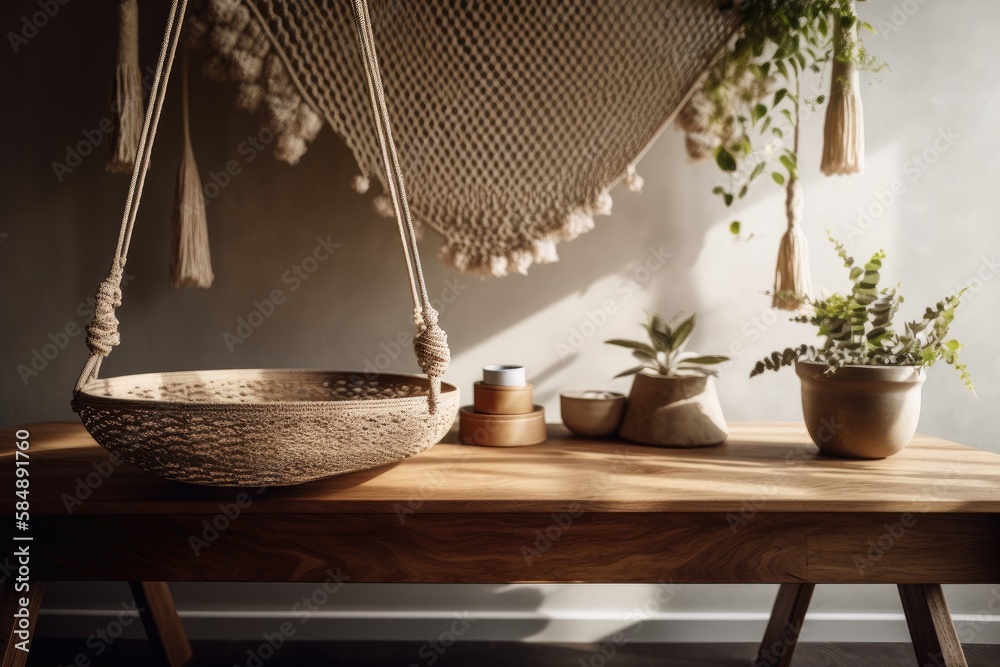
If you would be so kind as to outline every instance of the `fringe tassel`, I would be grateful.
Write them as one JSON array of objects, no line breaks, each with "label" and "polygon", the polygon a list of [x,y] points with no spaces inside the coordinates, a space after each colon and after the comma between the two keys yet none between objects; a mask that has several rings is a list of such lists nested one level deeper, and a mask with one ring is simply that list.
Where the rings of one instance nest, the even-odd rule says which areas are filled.
[{"label": "fringe tassel", "polygon": [[804,206],[804,197],[801,185],[796,177],[791,177],[787,183],[786,208],[788,227],[781,240],[779,248],[772,302],[773,307],[780,310],[797,311],[803,306],[803,297],[809,296],[812,290],[808,260],[808,250],[807,241],[801,229],[801,222]]},{"label": "fringe tassel", "polygon": [[824,144],[820,171],[826,175],[844,175],[864,172],[864,126],[859,74],[855,62],[858,46],[857,20],[851,28],[845,28],[838,24],[834,33],[834,58],[832,68],[831,86],[824,128]]},{"label": "fringe tassel", "polygon": [[144,94],[138,48],[138,0],[121,0],[119,6],[119,40],[113,95],[111,104],[114,120],[114,126],[109,160],[106,165],[106,170],[115,173],[130,173],[133,169],[144,119]]},{"label": "fringe tassel", "polygon": [[215,279],[212,268],[203,188],[193,151],[190,135],[188,92],[188,56],[186,48],[182,56],[182,104],[184,145],[183,154],[178,173],[173,221],[171,277],[174,287],[210,287]]}]

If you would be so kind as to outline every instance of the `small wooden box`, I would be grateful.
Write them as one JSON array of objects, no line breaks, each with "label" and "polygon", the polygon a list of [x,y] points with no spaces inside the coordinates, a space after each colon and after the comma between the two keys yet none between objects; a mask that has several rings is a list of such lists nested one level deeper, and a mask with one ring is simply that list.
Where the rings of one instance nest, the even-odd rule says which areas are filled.
[{"label": "small wooden box", "polygon": [[533,406],[533,410],[527,414],[507,415],[487,414],[474,411],[471,405],[460,408],[459,433],[462,444],[502,447],[528,446],[545,442],[547,437],[544,410],[541,406]]},{"label": "small wooden box", "polygon": [[481,381],[474,384],[474,407],[476,412],[499,415],[515,415],[531,413],[534,409],[532,385],[514,386],[491,385]]}]

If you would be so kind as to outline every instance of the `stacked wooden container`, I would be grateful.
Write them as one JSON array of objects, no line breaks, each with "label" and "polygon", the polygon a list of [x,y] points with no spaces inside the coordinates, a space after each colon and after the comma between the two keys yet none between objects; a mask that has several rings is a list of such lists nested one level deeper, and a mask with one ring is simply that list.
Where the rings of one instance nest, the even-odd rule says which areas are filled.
[{"label": "stacked wooden container", "polygon": [[533,402],[533,389],[531,384],[526,382],[524,367],[511,365],[493,365],[484,367],[484,380],[474,384],[474,405],[460,408],[460,439],[464,444],[501,447],[535,445],[546,441],[544,409]]}]

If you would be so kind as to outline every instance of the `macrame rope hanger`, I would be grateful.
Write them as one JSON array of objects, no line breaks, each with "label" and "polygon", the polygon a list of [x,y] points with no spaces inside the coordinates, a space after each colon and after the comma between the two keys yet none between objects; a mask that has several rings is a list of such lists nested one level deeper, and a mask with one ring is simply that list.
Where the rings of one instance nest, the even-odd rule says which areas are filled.
[{"label": "macrame rope hanger", "polygon": [[[355,0],[354,5],[360,51],[365,73],[374,122],[404,253],[414,306],[414,319],[418,329],[414,344],[417,361],[429,380],[428,407],[432,415],[438,407],[442,377],[451,359],[445,333],[438,324],[438,313],[430,303],[420,263],[416,237],[406,197],[404,182],[392,136],[368,9],[367,0]],[[122,303],[121,285],[133,229],[150,161],[152,149],[172,67],[180,39],[188,0],[172,0],[151,90],[151,103],[146,111],[116,249],[109,274],[97,291],[94,318],[87,328],[87,345],[91,353],[75,386],[79,392],[87,383],[97,379],[102,362],[120,342],[116,310]]]},{"label": "macrame rope hanger", "polygon": [[390,196],[402,243],[414,305],[414,321],[419,330],[414,342],[418,363],[430,381],[430,408],[432,413],[436,409],[440,392],[440,379],[450,363],[450,353],[445,333],[438,324],[438,313],[430,303],[420,262],[416,235],[407,200],[404,181],[392,133],[371,25],[367,0],[355,0],[354,4],[356,25],[374,123],[378,138]]}]

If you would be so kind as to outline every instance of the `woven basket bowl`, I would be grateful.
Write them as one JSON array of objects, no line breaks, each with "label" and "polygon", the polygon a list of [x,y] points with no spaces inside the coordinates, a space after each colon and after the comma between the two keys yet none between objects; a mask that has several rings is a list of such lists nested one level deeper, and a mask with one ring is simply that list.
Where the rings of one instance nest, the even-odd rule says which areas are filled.
[{"label": "woven basket bowl", "polygon": [[427,399],[428,383],[425,377],[401,374],[379,374],[374,380],[360,373],[274,369],[254,369],[156,373],[93,380],[76,393],[72,404],[89,432],[99,444],[117,456],[145,470],[168,479],[203,485],[241,487],[284,486],[371,468],[409,458],[438,443],[452,427],[459,405],[459,390],[453,385],[442,382],[440,402],[435,414],[429,414]]}]

